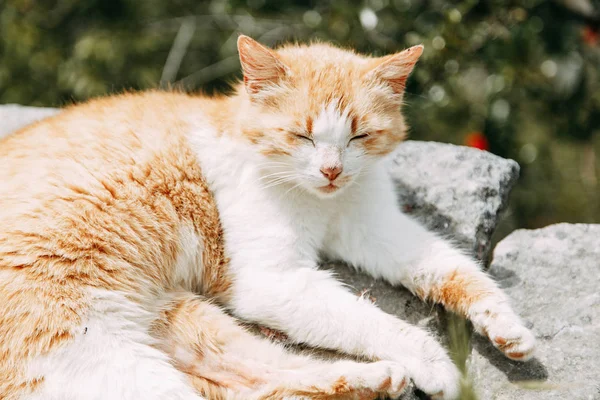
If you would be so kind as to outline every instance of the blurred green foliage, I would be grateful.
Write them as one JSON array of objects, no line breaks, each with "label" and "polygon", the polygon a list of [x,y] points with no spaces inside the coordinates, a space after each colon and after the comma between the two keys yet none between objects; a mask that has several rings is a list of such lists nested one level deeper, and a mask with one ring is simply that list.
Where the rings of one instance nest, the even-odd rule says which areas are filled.
[{"label": "blurred green foliage", "polygon": [[179,86],[187,90],[220,91],[227,88],[227,83],[240,76],[235,44],[238,33],[245,33],[271,46],[287,40],[327,40],[368,53],[383,55],[421,42],[427,49],[410,81],[405,112],[410,119],[412,138],[464,144],[468,135],[484,136],[492,153],[518,160],[522,167],[522,177],[512,196],[511,227],[536,227],[555,222],[600,222],[600,78],[599,0],[491,0],[487,1],[403,0],[330,1],[252,0],[85,0],[4,0],[0,5],[0,103],[55,106],[128,89]]}]

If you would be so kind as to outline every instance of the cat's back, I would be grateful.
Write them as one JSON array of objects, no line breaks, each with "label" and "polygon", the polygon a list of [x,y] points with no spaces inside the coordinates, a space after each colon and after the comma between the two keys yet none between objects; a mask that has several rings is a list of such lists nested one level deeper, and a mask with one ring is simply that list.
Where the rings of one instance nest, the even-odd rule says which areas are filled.
[{"label": "cat's back", "polygon": [[[185,116],[193,112],[200,113],[198,99],[184,94],[148,92],[137,94],[127,94],[95,100],[68,108],[59,114],[25,128],[0,141],[0,238],[0,274],[39,270],[45,274],[50,270],[46,261],[64,258],[71,260],[94,257],[100,260],[121,260],[138,265],[163,265],[174,257],[182,216],[191,214],[189,209],[210,207],[210,198],[195,156],[187,144],[186,133],[189,128]],[[158,247],[162,251],[139,251],[146,247]]]},{"label": "cat's back", "polygon": [[144,172],[144,168],[160,154],[177,151],[177,147],[184,146],[184,134],[188,124],[181,117],[194,99],[184,94],[152,92],[134,94],[127,94],[93,100],[87,103],[69,107],[57,115],[26,127],[0,141],[0,199],[3,206],[0,212],[0,222],[28,206],[46,204],[53,198],[79,194],[83,191],[96,191],[120,176]]},{"label": "cat's back", "polygon": [[26,127],[0,140],[0,157],[2,182],[25,179],[31,182],[35,179],[45,179],[66,170],[86,169],[97,174],[107,173],[115,169],[120,169],[135,162],[144,162],[144,158],[152,155],[181,139],[186,129],[186,121],[181,117],[196,99],[184,94],[164,92],[144,92],[146,93],[128,94],[96,99],[83,104],[68,107],[58,114]]}]

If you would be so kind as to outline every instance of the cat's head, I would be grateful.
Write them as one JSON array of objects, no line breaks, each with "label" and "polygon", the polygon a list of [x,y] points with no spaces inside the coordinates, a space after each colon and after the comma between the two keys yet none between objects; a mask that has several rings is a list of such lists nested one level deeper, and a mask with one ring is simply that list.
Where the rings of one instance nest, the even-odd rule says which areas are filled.
[{"label": "cat's head", "polygon": [[263,166],[267,172],[265,185],[283,184],[296,186],[322,197],[334,196],[348,186],[374,163],[395,149],[406,135],[406,126],[400,110],[406,81],[423,50],[422,46],[416,46],[399,53],[379,58],[364,56],[326,44],[290,45],[274,50],[265,47],[246,36],[239,36],[238,46],[244,77],[244,84],[249,102],[241,128],[244,136],[266,159]]}]

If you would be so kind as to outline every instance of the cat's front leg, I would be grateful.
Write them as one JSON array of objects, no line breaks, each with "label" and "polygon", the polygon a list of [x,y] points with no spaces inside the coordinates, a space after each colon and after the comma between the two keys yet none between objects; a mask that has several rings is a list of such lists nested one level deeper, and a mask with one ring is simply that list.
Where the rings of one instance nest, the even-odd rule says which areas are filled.
[{"label": "cat's front leg", "polygon": [[288,264],[280,259],[281,253],[275,252],[270,260],[279,259],[279,263],[269,263],[266,256],[262,265],[252,265],[236,269],[229,306],[235,314],[244,319],[260,323],[285,332],[293,341],[367,357],[374,360],[389,360],[397,362],[420,389],[437,398],[452,399],[458,397],[459,373],[441,346],[426,332],[385,313],[374,305],[348,291],[327,272],[318,270],[313,261],[289,260]]},{"label": "cat's front leg", "polygon": [[349,199],[347,212],[340,219],[340,223],[329,236],[326,249],[331,255],[343,259],[376,277],[381,277],[393,284],[401,284],[423,299],[440,303],[450,310],[471,320],[477,332],[488,337],[495,346],[511,359],[524,361],[532,357],[535,345],[535,338],[512,309],[506,296],[491,278],[483,272],[477,263],[450,244],[427,230],[418,223],[399,211],[391,182],[382,173],[368,182],[369,188],[362,191],[361,198]]}]

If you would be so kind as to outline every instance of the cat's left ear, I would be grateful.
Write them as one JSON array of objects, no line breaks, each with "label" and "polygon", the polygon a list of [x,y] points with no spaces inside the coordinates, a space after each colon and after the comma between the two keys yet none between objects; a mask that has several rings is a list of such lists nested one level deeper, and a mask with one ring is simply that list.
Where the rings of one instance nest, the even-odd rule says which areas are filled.
[{"label": "cat's left ear", "polygon": [[237,44],[244,77],[244,83],[247,91],[251,97],[262,97],[269,94],[269,89],[277,87],[278,83],[287,75],[289,75],[289,69],[283,63],[274,51],[262,45],[249,37],[244,35],[240,35]]},{"label": "cat's left ear", "polygon": [[402,94],[406,86],[406,82],[415,65],[423,52],[423,45],[417,45],[398,53],[376,59],[371,66],[365,77],[368,79],[377,79],[385,81],[396,94]]}]

